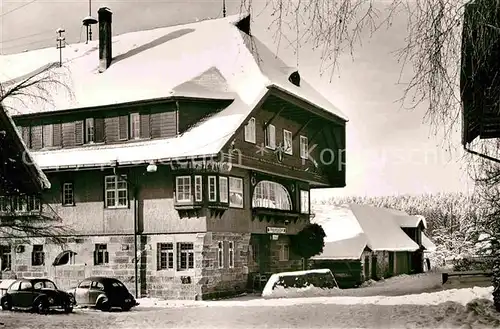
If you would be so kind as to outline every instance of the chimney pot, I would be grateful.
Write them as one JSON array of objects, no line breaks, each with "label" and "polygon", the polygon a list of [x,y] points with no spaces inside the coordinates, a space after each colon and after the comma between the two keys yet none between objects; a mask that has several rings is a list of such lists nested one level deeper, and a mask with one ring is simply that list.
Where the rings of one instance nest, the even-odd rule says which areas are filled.
[{"label": "chimney pot", "polygon": [[112,19],[112,13],[110,9],[106,7],[101,7],[98,11],[99,33],[99,72],[103,72],[110,66],[112,58],[112,31],[111,27]]}]

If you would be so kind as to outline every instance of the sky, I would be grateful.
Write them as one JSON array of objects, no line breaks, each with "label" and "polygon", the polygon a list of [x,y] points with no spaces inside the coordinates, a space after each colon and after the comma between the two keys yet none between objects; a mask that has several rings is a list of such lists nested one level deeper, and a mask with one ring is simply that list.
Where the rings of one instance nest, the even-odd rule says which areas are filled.
[{"label": "sky", "polygon": [[[297,66],[302,77],[314,86],[349,118],[347,125],[347,186],[343,188],[317,190],[311,194],[314,199],[351,195],[368,196],[466,191],[474,187],[461,160],[460,139],[458,130],[451,136],[451,144],[457,147],[450,150],[440,137],[433,134],[430,125],[422,122],[427,107],[421,106],[411,111],[400,108],[398,101],[403,95],[403,87],[397,83],[402,68],[392,52],[402,47],[407,32],[404,14],[396,17],[391,28],[381,30],[371,37],[365,32],[362,44],[355,47],[353,55],[345,54],[339,59],[339,69],[332,75],[321,70],[320,53],[307,44],[300,48],[298,55],[283,41],[278,49],[272,22],[275,18],[270,7],[265,7],[266,1],[252,1],[252,33],[291,66]],[[62,27],[66,30],[65,36],[68,43],[84,42],[85,36],[81,21],[89,12],[89,0],[1,0],[0,5],[0,53],[7,54],[57,45],[55,29]],[[92,5],[92,15],[96,18],[98,7],[108,6],[113,12],[113,34],[117,34],[196,21],[201,19],[222,17],[222,0],[93,0]],[[240,0],[226,0],[227,15],[239,13],[241,8]],[[388,2],[380,0],[380,7]],[[412,71],[406,70],[404,75],[408,76]],[[97,36],[97,29],[94,29],[94,40]]]}]

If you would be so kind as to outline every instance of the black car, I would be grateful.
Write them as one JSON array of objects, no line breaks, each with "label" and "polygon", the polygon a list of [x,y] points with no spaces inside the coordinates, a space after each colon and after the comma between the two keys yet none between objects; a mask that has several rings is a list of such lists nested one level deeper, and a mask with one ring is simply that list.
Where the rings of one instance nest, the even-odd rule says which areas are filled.
[{"label": "black car", "polygon": [[135,299],[130,293],[123,283],[117,279],[108,277],[89,277],[80,282],[77,287],[67,291],[74,299],[76,305],[84,307],[94,307],[103,311],[108,311],[115,306],[125,311],[127,311],[138,304]]},{"label": "black car", "polygon": [[58,290],[56,285],[51,280],[42,278],[18,279],[10,285],[6,293],[0,298],[0,304],[3,310],[20,309],[31,310],[40,313],[46,313],[50,310],[62,310],[66,313],[72,313],[74,302],[69,294],[64,291]]}]

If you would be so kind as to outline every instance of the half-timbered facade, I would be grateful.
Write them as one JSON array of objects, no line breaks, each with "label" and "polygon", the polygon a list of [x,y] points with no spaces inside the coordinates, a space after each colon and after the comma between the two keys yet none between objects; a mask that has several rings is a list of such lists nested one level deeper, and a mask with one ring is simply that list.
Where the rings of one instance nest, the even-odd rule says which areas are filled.
[{"label": "half-timbered facade", "polygon": [[[233,17],[122,35],[111,38],[107,33],[112,18],[109,9],[100,8],[99,13],[101,43],[73,45],[79,54],[63,63],[69,74],[71,96],[61,96],[65,92],[54,93],[51,105],[30,105],[29,101],[10,105],[21,112],[15,119],[38,164],[51,180],[52,187],[44,196],[71,230],[64,247],[46,244],[38,237],[33,237],[33,246],[42,244],[45,262],[33,264],[24,253],[15,254],[12,272],[51,276],[62,286],[71,286],[84,277],[92,275],[110,275],[123,280],[135,294],[172,298],[200,298],[241,292],[251,285],[253,275],[303,268],[302,260],[291,252],[290,237],[309,223],[310,189],[345,186],[345,116],[303,80],[295,69],[288,68],[250,34],[250,16]],[[52,50],[41,50],[11,56],[3,59],[13,64],[30,58],[33,67],[8,76],[23,76],[46,64]],[[105,52],[112,47],[114,56],[110,60]]]}]

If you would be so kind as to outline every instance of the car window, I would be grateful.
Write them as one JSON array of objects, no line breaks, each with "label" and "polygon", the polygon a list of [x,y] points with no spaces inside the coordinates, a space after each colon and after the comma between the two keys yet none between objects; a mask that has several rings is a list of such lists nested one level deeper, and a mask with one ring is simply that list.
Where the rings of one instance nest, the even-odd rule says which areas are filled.
[{"label": "car window", "polygon": [[16,282],[12,284],[9,288],[9,290],[14,291],[18,291],[19,289],[20,282]]},{"label": "car window", "polygon": [[92,284],[91,288],[94,289],[100,290],[104,290],[104,285],[102,283],[98,282],[94,282],[96,281],[92,282]]},{"label": "car window", "polygon": [[45,283],[44,284],[45,288],[52,289],[56,290],[57,289],[56,285],[51,281],[47,280],[43,282]]},{"label": "car window", "polygon": [[79,284],[78,288],[81,288],[86,289],[90,288],[91,281],[83,281]]},{"label": "car window", "polygon": [[39,282],[35,282],[33,286],[34,289],[40,289],[44,288],[44,282],[42,281],[37,281]]},{"label": "car window", "polygon": [[113,285],[115,287],[123,287],[124,285],[122,283],[118,282],[113,282],[112,286]]},{"label": "car window", "polygon": [[20,290],[29,290],[33,288],[32,284],[31,283],[27,281],[23,281],[20,286]]}]

